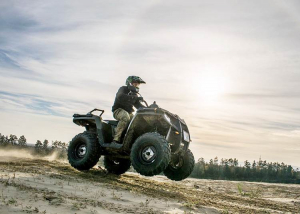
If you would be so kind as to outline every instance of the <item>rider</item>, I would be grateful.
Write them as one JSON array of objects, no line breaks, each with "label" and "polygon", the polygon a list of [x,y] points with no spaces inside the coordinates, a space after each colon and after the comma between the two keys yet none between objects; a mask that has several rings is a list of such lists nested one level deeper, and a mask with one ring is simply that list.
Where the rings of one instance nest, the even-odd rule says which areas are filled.
[{"label": "rider", "polygon": [[126,80],[126,86],[124,86],[120,87],[116,95],[115,101],[113,107],[112,105],[113,116],[115,119],[119,121],[117,126],[116,129],[115,135],[112,143],[116,143],[120,144],[120,140],[121,138],[122,132],[126,129],[133,117],[132,111],[133,113],[134,111],[133,106],[137,109],[141,107],[146,107],[139,102],[143,101],[143,97],[138,97],[139,88],[140,84],[145,83],[147,83],[137,76],[129,76]]}]

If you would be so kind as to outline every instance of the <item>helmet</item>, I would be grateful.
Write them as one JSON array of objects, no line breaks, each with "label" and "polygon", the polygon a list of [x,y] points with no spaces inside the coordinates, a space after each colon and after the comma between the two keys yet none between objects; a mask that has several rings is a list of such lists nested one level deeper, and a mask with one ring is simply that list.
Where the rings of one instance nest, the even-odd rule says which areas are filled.
[{"label": "helmet", "polygon": [[141,77],[135,76],[129,76],[126,80],[126,84],[127,86],[132,84],[133,83],[147,83],[140,78]]}]

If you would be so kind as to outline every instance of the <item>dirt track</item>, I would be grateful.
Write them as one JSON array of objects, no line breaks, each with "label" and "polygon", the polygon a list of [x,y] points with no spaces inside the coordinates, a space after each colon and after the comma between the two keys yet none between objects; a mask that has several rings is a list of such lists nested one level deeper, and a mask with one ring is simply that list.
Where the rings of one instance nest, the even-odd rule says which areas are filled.
[{"label": "dirt track", "polygon": [[152,178],[144,177],[134,173],[127,173],[121,176],[114,176],[101,169],[93,169],[87,172],[80,172],[73,169],[67,163],[35,159],[1,157],[0,164],[0,213],[95,213],[168,213],[288,213],[300,213],[300,185],[273,184],[241,182],[189,179],[179,182],[170,181],[163,176],[156,176]]}]

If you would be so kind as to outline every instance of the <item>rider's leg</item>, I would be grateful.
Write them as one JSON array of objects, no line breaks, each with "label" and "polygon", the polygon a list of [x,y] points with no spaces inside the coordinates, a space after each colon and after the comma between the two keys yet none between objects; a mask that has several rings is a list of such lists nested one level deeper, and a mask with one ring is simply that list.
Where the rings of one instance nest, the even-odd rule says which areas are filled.
[{"label": "rider's leg", "polygon": [[113,140],[116,141],[120,142],[121,138],[121,136],[123,132],[128,126],[133,116],[134,115],[130,114],[126,111],[120,108],[116,110],[115,110],[113,114],[114,118],[119,121],[117,126],[116,129],[115,135]]}]

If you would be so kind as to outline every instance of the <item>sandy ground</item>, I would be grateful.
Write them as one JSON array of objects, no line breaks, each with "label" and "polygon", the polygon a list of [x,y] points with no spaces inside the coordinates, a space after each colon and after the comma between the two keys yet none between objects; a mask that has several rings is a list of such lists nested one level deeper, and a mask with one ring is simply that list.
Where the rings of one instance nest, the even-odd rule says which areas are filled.
[{"label": "sandy ground", "polygon": [[13,157],[0,155],[0,214],[13,213],[62,213],[66,214],[71,213],[75,214],[87,213],[91,214],[132,213],[151,213],[155,214],[164,213],[177,214],[184,213],[300,213],[300,185],[275,184],[208,180],[189,179],[179,182],[170,181],[163,176],[145,177],[135,173],[128,172],[121,176],[109,175],[104,169],[95,168],[87,172],[80,172],[70,167],[68,163],[64,162],[53,161],[52,158],[36,159],[32,157]]}]

